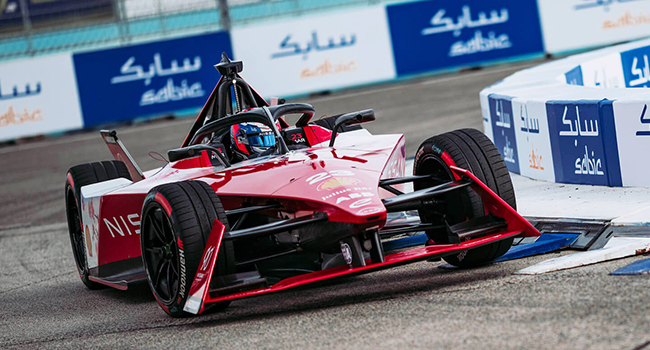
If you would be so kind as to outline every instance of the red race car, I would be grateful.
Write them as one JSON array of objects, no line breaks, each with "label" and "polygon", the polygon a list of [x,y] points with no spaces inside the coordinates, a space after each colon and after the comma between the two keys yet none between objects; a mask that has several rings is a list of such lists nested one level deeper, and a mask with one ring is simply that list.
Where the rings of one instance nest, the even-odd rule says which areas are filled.
[{"label": "red race car", "polygon": [[[100,132],[116,160],[77,165],[68,171],[65,186],[67,217],[74,257],[82,282],[90,289],[106,286],[124,290],[132,283],[146,280],[161,307],[170,315],[199,314],[209,308],[225,308],[232,300],[270,293],[333,278],[360,274],[418,261],[443,259],[454,265],[468,267],[486,263],[506,253],[515,237],[540,235],[535,228],[517,214],[513,186],[504,162],[492,142],[478,130],[464,129],[435,136],[423,142],[415,155],[413,175],[405,177],[405,141],[403,135],[372,135],[358,125],[376,119],[371,109],[313,121],[315,110],[311,105],[298,103],[270,105],[240,77],[243,65],[224,56],[216,67],[222,76],[180,148],[168,151],[169,162],[164,167],[142,173],[113,131]],[[426,243],[407,249],[391,249],[387,243],[424,231]],[[292,127],[286,122],[289,114],[298,119]]]}]

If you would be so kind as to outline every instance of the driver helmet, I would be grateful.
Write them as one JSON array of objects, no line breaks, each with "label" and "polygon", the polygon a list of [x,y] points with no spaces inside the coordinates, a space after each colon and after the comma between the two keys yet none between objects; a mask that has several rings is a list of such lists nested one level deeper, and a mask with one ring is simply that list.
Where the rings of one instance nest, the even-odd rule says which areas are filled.
[{"label": "driver helmet", "polygon": [[261,123],[253,122],[249,122],[247,123],[242,123],[231,126],[231,137],[232,147],[234,151],[243,153],[244,155],[249,156],[255,155],[265,151],[274,146],[276,142],[274,132],[267,126]]}]

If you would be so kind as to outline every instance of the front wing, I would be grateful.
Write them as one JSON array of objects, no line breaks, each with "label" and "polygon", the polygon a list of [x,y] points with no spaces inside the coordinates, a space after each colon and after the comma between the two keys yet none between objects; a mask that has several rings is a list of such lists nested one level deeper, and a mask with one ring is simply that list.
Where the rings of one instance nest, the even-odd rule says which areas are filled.
[{"label": "front wing", "polygon": [[201,314],[209,304],[256,296],[276,292],[325,280],[348,276],[352,276],[420,261],[439,258],[459,252],[463,250],[476,248],[510,238],[521,236],[540,236],[539,232],[489,188],[467,170],[452,166],[451,169],[454,173],[457,180],[471,181],[471,188],[482,198],[487,212],[498,216],[506,220],[507,226],[503,230],[454,244],[444,244],[421,247],[386,255],[383,262],[374,262],[370,259],[366,260],[366,266],[354,267],[345,265],[305,274],[284,279],[271,286],[224,295],[210,292],[209,288],[217,256],[226,227],[216,219],[204,251],[202,261],[190,289],[189,296],[184,307],[184,311],[195,314]]}]

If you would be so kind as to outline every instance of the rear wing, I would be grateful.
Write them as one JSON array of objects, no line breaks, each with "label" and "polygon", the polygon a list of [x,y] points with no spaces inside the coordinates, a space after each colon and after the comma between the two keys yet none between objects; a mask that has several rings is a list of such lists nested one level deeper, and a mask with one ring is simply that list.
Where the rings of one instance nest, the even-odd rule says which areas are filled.
[{"label": "rear wing", "polygon": [[117,136],[117,132],[114,130],[101,130],[100,133],[115,160],[122,161],[126,166],[131,176],[133,182],[137,182],[145,178],[143,173],[139,167],[126,149],[122,142]]}]

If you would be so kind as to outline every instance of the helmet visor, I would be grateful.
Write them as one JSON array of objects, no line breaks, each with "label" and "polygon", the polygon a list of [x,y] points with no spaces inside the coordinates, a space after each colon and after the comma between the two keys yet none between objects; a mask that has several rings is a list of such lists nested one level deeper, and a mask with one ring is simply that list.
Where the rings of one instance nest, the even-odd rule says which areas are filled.
[{"label": "helmet visor", "polygon": [[275,138],[274,134],[269,132],[270,133],[259,133],[256,135],[248,135],[248,143],[250,146],[259,147],[270,147],[275,145]]}]

